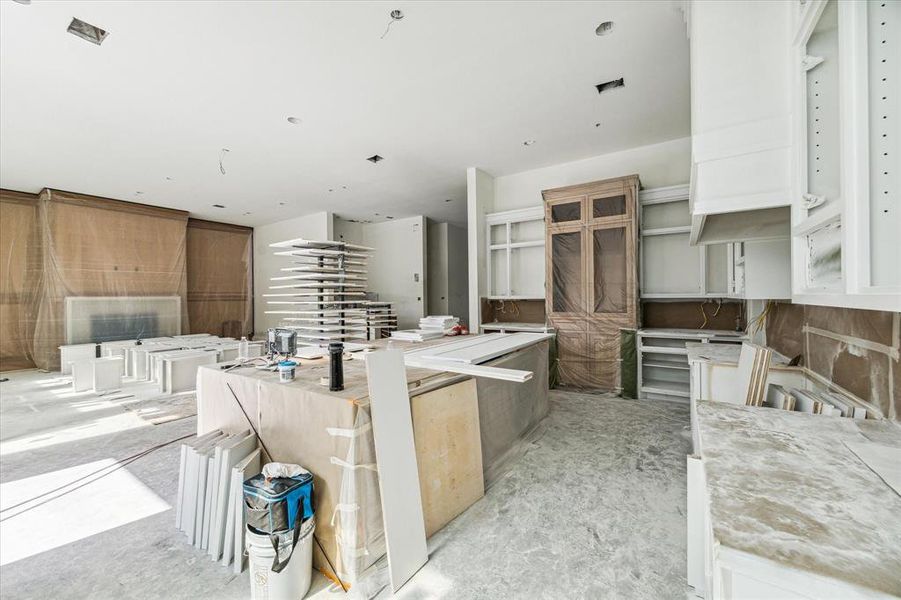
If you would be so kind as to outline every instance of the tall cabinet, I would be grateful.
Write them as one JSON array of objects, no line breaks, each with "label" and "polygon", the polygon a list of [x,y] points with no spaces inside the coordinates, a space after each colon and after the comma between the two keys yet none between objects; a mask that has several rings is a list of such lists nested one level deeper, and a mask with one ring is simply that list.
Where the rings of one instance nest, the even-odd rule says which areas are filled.
[{"label": "tall cabinet", "polygon": [[546,308],[549,320],[557,331],[558,359],[558,376],[562,384],[612,390],[620,388],[619,357],[621,328],[636,328],[638,323],[638,273],[637,247],[638,213],[636,208],[639,184],[638,175],[630,176],[544,191],[546,236]]}]

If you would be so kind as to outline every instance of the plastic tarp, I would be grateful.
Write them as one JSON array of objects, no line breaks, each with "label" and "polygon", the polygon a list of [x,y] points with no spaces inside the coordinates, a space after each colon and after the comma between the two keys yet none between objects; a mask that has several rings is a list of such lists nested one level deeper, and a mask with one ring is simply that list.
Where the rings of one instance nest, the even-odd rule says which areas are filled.
[{"label": "plastic tarp", "polygon": [[227,337],[239,338],[253,334],[252,319],[252,229],[248,228],[191,218],[187,222],[187,306],[191,333],[206,333]]},{"label": "plastic tarp", "polygon": [[[6,191],[0,193],[2,286],[2,369],[37,367],[49,370],[59,369],[59,346],[64,344],[153,337],[191,332],[219,334],[251,332],[251,229],[202,222],[189,233],[187,212],[46,189],[36,196]],[[68,318],[67,311],[73,313],[79,306],[78,318]]]},{"label": "plastic tarp", "polygon": [[[216,428],[235,432],[247,427],[247,421],[226,384],[230,385],[276,460],[300,464],[314,473],[317,536],[329,558],[326,562],[317,546],[313,564],[329,574],[329,560],[345,582],[351,584],[351,597],[368,598],[378,593],[388,580],[384,556],[386,552],[377,469],[363,359],[345,362],[345,390],[332,393],[314,383],[327,372],[327,361],[302,365],[293,383],[280,384],[272,374],[247,367],[227,373],[215,368],[201,367],[198,372],[198,436]],[[484,477],[486,487],[503,475],[541,431],[541,423],[548,411],[547,363],[548,345],[547,340],[486,363],[491,366],[533,370],[535,376],[526,384],[477,378],[477,390]],[[420,382],[417,388],[447,375],[423,369],[407,368],[407,382]],[[462,379],[451,375],[446,382],[447,386]]]},{"label": "plastic tarp", "polygon": [[[561,385],[583,388],[615,390],[620,384],[620,328],[637,326],[634,302],[630,303],[634,281],[630,270],[634,270],[634,256],[625,225],[606,227],[581,227],[566,231],[554,232],[551,237],[551,295],[552,313],[550,320],[557,330],[558,357],[557,372]],[[589,256],[583,257],[583,252],[589,252]]]},{"label": "plastic tarp", "polygon": [[0,190],[0,370],[24,369],[34,367],[33,341],[35,325],[34,309],[37,305],[41,264],[41,247],[37,198],[33,195]]}]

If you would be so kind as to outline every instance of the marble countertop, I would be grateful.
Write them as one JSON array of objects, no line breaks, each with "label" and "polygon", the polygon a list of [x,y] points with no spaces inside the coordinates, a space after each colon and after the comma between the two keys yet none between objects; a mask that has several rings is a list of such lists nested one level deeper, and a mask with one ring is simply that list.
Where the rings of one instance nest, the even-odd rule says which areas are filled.
[{"label": "marble countertop", "polygon": [[651,337],[655,336],[662,337],[688,337],[703,338],[718,337],[739,338],[746,337],[745,333],[740,331],[726,330],[694,329],[666,328],[643,328],[638,330],[638,334]]},{"label": "marble countertop", "polygon": [[764,408],[700,401],[696,402],[700,452],[705,470],[713,535],[720,545],[789,567],[844,581],[860,588],[901,596],[901,497],[844,445],[843,441],[870,442],[901,447],[901,427],[889,421],[826,417]]},{"label": "marble countertop", "polygon": [[[694,342],[688,342],[686,345],[688,362],[699,362],[726,363],[737,364],[741,351],[741,345],[737,344],[710,344]],[[771,366],[786,366],[791,360],[775,351],[773,351],[771,357]]]}]

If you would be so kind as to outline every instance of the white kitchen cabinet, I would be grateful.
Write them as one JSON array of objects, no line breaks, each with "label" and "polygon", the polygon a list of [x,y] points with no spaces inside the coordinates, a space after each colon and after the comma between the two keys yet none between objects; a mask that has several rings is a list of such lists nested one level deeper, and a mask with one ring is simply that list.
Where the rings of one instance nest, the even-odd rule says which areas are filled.
[{"label": "white kitchen cabinet", "polygon": [[791,269],[790,240],[786,238],[781,240],[737,242],[728,245],[728,270],[727,275],[729,291],[728,296],[748,300],[791,299]]},{"label": "white kitchen cabinet", "polygon": [[793,84],[795,166],[792,209],[792,297],[794,302],[870,309],[901,310],[901,202],[899,181],[901,116],[901,3],[892,1],[811,0],[795,4],[794,37],[792,44]]},{"label": "white kitchen cabinet", "polygon": [[691,216],[689,204],[689,185],[681,185],[640,191],[639,196],[641,208],[641,239],[640,250],[641,298],[648,299],[721,298],[728,295],[727,274],[728,244],[713,244],[693,247],[690,242]]},{"label": "white kitchen cabinet", "polygon": [[790,57],[787,49],[790,42],[792,8],[790,1],[718,2],[695,0],[688,4],[687,17],[690,41],[692,158],[691,191],[691,244],[702,244],[783,238],[790,234],[789,207],[792,196],[792,111],[790,99]]},{"label": "white kitchen cabinet", "polygon": [[545,242],[544,209],[542,205],[534,208],[512,210],[485,215],[487,246],[487,270],[488,298],[502,300],[545,299]]}]

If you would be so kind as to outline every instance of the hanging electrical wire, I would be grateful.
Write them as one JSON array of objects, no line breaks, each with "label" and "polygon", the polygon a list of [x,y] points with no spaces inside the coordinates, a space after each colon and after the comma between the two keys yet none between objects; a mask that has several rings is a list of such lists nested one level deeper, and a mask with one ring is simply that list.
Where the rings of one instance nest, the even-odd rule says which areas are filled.
[{"label": "hanging electrical wire", "polygon": [[379,39],[384,39],[390,31],[391,26],[394,22],[402,20],[404,17],[403,11],[395,9],[391,11],[390,16],[391,19],[388,23],[384,32]]},{"label": "hanging electrical wire", "polygon": [[226,173],[223,162],[225,155],[231,151],[226,148],[222,148],[220,152],[219,159],[219,168],[222,175],[225,175]]}]

